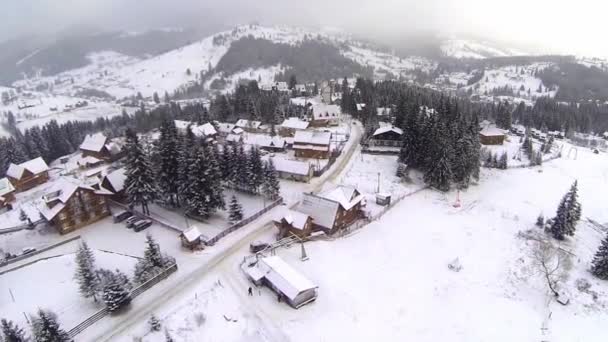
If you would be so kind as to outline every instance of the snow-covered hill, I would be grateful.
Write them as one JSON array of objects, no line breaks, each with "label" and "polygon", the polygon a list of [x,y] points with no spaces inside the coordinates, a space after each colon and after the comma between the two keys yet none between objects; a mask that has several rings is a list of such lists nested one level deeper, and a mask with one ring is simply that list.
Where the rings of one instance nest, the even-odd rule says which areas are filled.
[{"label": "snow-covered hill", "polygon": [[530,54],[517,49],[500,47],[488,42],[462,39],[448,39],[443,41],[440,47],[442,52],[448,57],[461,58],[468,58],[481,59],[493,57],[503,57],[523,55],[526,55]]}]

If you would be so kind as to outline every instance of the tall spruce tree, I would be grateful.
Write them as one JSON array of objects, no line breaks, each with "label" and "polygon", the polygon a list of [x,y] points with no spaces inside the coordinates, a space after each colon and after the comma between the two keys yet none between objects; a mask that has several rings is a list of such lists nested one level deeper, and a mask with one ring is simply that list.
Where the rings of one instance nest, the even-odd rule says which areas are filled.
[{"label": "tall spruce tree", "polygon": [[178,133],[174,121],[170,120],[165,120],[160,128],[160,136],[158,142],[158,155],[159,159],[158,174],[158,181],[159,187],[162,193],[168,200],[171,205],[179,205],[179,159],[180,153]]},{"label": "tall spruce tree", "polygon": [[106,306],[110,312],[114,312],[122,308],[127,305],[131,302],[131,296],[129,288],[122,277],[118,275],[112,274],[107,281],[103,289],[102,298]]},{"label": "tall spruce tree", "polygon": [[52,312],[47,310],[39,309],[37,313],[37,316],[32,319],[32,329],[35,342],[66,342],[71,340],[67,332],[61,328],[57,320],[57,316]]},{"label": "tall spruce tree", "polygon": [[424,176],[424,181],[429,185],[441,191],[449,191],[451,182],[453,178],[452,170],[449,163],[449,159],[446,146],[441,142],[436,157],[432,159],[432,161],[428,170]]},{"label": "tall spruce tree", "polygon": [[591,273],[595,276],[599,278],[604,280],[608,280],[608,234],[600,245],[598,250],[596,253],[592,262]]},{"label": "tall spruce tree", "polygon": [[98,301],[96,295],[100,289],[99,286],[100,282],[95,270],[95,258],[92,250],[88,246],[86,242],[82,241],[76,253],[76,272],[75,277],[78,283],[80,292],[83,297],[88,298],[93,297],[94,301]]},{"label": "tall spruce tree", "polygon": [[231,198],[229,205],[229,220],[230,224],[234,224],[241,221],[243,217],[242,207],[234,194]]},{"label": "tall spruce tree", "polygon": [[280,185],[275,166],[271,157],[264,165],[264,174],[262,186],[262,191],[264,195],[271,200],[275,200],[279,198],[280,194]]},{"label": "tall spruce tree", "polygon": [[147,156],[140,143],[136,134],[132,130],[128,129],[126,134],[127,138],[126,146],[127,152],[126,167],[126,174],[125,187],[128,198],[131,205],[141,205],[143,214],[149,214],[148,204],[158,197],[158,190],[156,186],[155,178]]},{"label": "tall spruce tree", "polygon": [[212,209],[210,201],[211,186],[210,181],[211,171],[205,147],[200,146],[196,150],[188,170],[188,185],[184,192],[185,208],[186,214],[207,219],[212,213]]},{"label": "tall spruce tree", "polygon": [[135,272],[133,280],[137,284],[141,284],[161,273],[166,268],[175,262],[174,259],[161,253],[160,247],[154,238],[150,234],[146,234],[146,247],[144,253],[144,257],[137,262],[135,268]]},{"label": "tall spruce tree", "polygon": [[4,319],[0,319],[0,330],[4,339],[0,338],[0,341],[9,342],[26,342],[29,340],[26,336],[24,330],[17,325],[11,321]]},{"label": "tall spruce tree", "polygon": [[555,239],[564,240],[565,236],[573,236],[576,229],[576,225],[580,219],[581,215],[581,206],[578,201],[577,186],[577,181],[575,181],[566,195],[562,199],[558,207],[557,212],[549,229]]}]

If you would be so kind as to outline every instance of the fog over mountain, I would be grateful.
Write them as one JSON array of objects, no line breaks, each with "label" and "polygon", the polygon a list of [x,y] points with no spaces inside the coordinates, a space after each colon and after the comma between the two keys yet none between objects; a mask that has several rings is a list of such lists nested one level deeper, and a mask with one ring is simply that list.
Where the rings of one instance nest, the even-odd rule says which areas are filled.
[{"label": "fog over mountain", "polygon": [[406,37],[435,35],[450,36],[472,36],[511,44],[540,52],[608,56],[608,46],[602,43],[605,30],[601,26],[602,18],[608,9],[608,3],[591,0],[579,0],[574,7],[571,1],[540,0],[536,1],[514,0],[507,3],[494,0],[431,0],[425,1],[403,0],[350,0],[293,2],[274,0],[257,1],[241,0],[175,0],[170,2],[158,0],[137,1],[133,0],[66,0],[62,1],[44,0],[8,0],[3,3],[3,9],[0,22],[0,40],[6,40],[26,34],[43,34],[90,29],[114,30],[118,29],[139,30],[151,28],[192,26],[215,30],[252,21],[258,21],[265,24],[290,24],[302,26],[336,27],[363,37],[379,39],[392,43],[399,43]]}]

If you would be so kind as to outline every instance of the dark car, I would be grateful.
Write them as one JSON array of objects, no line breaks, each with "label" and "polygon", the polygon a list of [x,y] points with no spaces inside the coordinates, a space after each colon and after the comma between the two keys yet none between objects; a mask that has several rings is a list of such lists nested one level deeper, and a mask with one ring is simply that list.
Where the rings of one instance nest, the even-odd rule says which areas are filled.
[{"label": "dark car", "polygon": [[145,219],[136,222],[133,228],[135,232],[139,232],[151,226],[153,221]]},{"label": "dark car", "polygon": [[127,219],[126,219],[125,223],[128,229],[129,228],[133,228],[133,227],[135,224],[137,222],[143,219],[137,216],[132,216]]},{"label": "dark car", "polygon": [[126,211],[121,211],[117,213],[113,214],[113,219],[114,223],[118,223],[122,222],[127,219],[133,216],[133,214],[129,211],[124,210]]}]

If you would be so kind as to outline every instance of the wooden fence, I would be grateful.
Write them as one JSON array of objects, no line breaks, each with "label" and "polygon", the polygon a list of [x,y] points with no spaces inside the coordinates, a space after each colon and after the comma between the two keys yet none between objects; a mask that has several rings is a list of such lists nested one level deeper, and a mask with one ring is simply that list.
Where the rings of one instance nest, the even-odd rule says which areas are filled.
[{"label": "wooden fence", "polygon": [[[8,228],[0,229],[0,235],[14,232],[26,229],[31,226],[27,223],[25,224],[23,224],[16,226]],[[34,222],[33,221],[31,225],[35,226],[44,222],[46,220],[41,219],[39,220]]]},{"label": "wooden fence", "polygon": [[[39,254],[60,246],[79,239],[81,238],[79,234],[78,236],[73,237],[51,245],[41,248],[33,252],[28,253],[8,260],[3,261],[0,265],[1,267],[20,261]],[[17,267],[6,271],[0,272],[0,275],[25,266],[24,264],[23,266]],[[29,263],[25,265],[27,265],[32,264]]]},{"label": "wooden fence", "polygon": [[[145,291],[149,289],[153,286],[166,278],[173,273],[178,270],[177,264],[174,264],[164,270],[159,274],[149,280],[143,284],[137,287],[131,291],[131,299],[133,299],[140,295]],[[67,332],[71,338],[73,338],[80,333],[109,314],[111,312],[105,307],[100,310]]]},{"label": "wooden fence", "polygon": [[224,230],[212,238],[204,242],[207,246],[211,246],[218,242],[221,239],[227,235],[239,229],[258,218],[272,209],[281,204],[282,204],[283,200],[280,196],[277,200],[251,216],[246,218],[230,227]]}]

